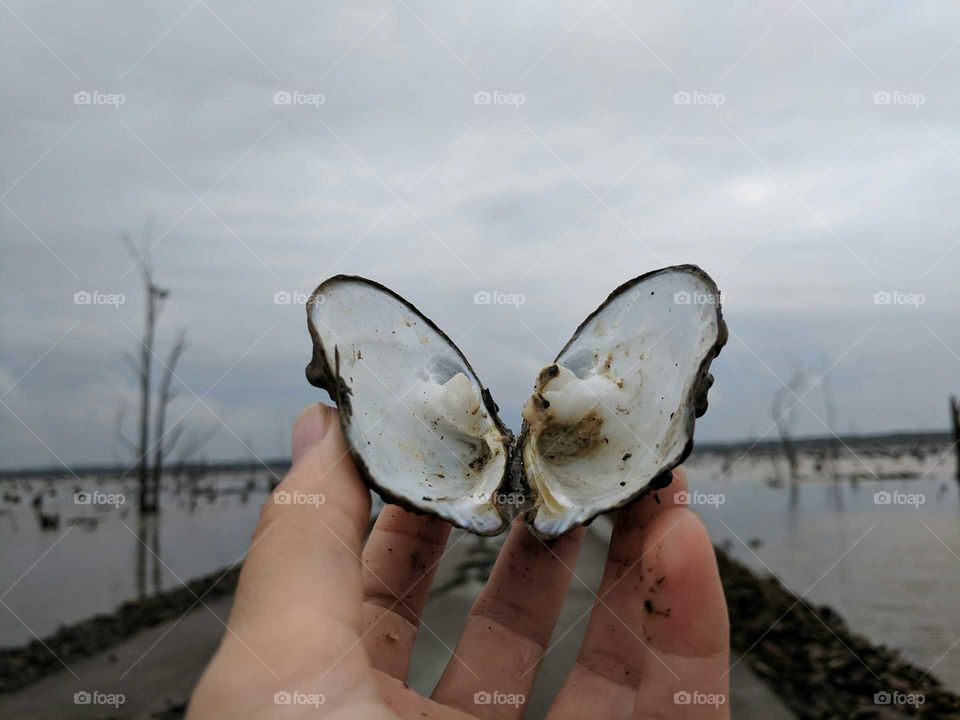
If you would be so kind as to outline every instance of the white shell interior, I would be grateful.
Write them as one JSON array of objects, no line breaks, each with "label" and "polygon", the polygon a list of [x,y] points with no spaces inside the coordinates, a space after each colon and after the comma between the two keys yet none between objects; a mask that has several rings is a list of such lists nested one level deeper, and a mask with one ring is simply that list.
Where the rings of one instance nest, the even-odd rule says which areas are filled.
[{"label": "white shell interior", "polygon": [[648,277],[615,298],[581,328],[580,332],[558,358],[553,378],[542,373],[533,395],[523,410],[530,432],[522,449],[528,480],[540,497],[533,524],[542,535],[555,536],[629,500],[663,470],[678,463],[692,432],[694,409],[689,399],[701,365],[719,338],[718,299],[708,281],[690,270],[676,268]]},{"label": "white shell interior", "polygon": [[504,477],[507,455],[503,436],[483,403],[480,383],[451,343],[410,307],[380,287],[358,280],[340,278],[326,283],[309,308],[310,319],[321,340],[331,369],[335,366],[334,347],[339,351],[339,375],[349,388],[350,420],[345,424],[348,441],[360,455],[374,481],[389,494],[480,534],[498,533],[506,523],[495,508],[494,497]]}]

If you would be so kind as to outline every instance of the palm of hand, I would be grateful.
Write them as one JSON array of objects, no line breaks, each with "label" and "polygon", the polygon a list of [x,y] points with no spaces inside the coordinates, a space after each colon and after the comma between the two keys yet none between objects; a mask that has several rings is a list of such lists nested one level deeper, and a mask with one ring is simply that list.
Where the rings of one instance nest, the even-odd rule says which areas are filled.
[{"label": "palm of hand", "polygon": [[[299,417],[294,433],[294,467],[278,489],[305,502],[266,504],[246,559],[226,635],[191,699],[191,718],[520,718],[562,607],[585,530],[581,528],[548,545],[534,537],[521,524],[512,528],[487,584],[471,610],[458,646],[430,699],[404,685],[420,617],[450,531],[449,524],[388,506],[380,515],[365,544],[370,496],[350,461],[332,409],[314,405]],[[655,500],[649,496],[618,512],[606,566],[578,659],[550,708],[547,718],[728,718],[727,696],[728,632],[726,609],[712,548],[698,517],[673,501],[675,493],[686,488],[683,472],[675,472],[674,483]],[[714,704],[683,704],[690,696],[719,698]]]}]

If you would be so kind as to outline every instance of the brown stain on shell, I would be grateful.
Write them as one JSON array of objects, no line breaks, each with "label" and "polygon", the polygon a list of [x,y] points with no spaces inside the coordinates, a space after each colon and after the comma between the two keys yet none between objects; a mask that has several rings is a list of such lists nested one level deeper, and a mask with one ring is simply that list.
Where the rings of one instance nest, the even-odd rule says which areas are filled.
[{"label": "brown stain on shell", "polygon": [[537,448],[540,454],[555,465],[564,465],[591,454],[605,438],[602,434],[603,418],[598,410],[593,409],[571,426],[554,422],[548,417],[537,438]]}]

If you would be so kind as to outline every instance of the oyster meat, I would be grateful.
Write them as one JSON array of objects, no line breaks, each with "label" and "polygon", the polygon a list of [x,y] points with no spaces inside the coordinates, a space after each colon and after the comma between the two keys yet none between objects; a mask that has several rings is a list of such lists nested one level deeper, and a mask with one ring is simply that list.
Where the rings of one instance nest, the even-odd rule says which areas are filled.
[{"label": "oyster meat", "polygon": [[707,392],[713,381],[708,368],[727,339],[718,290],[711,278],[695,265],[679,265],[651,272],[624,283],[584,321],[553,362],[542,369],[522,410],[523,425],[517,438],[499,418],[496,404],[456,345],[410,303],[382,285],[360,277],[338,275],[321,284],[307,303],[308,326],[313,342],[313,357],[306,371],[309,382],[326,390],[340,409],[340,420],[353,459],[365,480],[383,499],[414,511],[433,514],[483,536],[500,533],[521,514],[535,535],[553,539],[670,481],[670,472],[691,453],[695,418],[707,411]]}]

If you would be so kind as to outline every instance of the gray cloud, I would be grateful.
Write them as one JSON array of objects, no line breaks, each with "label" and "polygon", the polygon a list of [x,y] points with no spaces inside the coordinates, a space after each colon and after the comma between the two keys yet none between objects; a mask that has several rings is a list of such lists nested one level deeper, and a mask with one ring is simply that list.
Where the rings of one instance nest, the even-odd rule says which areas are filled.
[{"label": "gray cloud", "polygon": [[[797,365],[815,372],[828,366],[843,431],[941,428],[960,365],[958,199],[956,8],[938,4],[904,4],[883,14],[813,3],[738,6],[512,3],[450,6],[409,2],[365,6],[288,3],[252,9],[206,0],[167,7],[98,3],[60,8],[11,1],[0,33],[10,61],[0,72],[1,172],[0,355],[0,462],[6,466],[117,460],[113,429],[117,407],[136,392],[122,355],[134,349],[141,318],[137,276],[117,238],[123,229],[135,234],[153,217],[154,263],[173,294],[163,317],[161,348],[181,325],[189,329],[190,347],[181,367],[183,386],[178,407],[193,427],[220,425],[211,458],[284,452],[288,425],[302,405],[319,395],[302,380],[309,349],[302,308],[273,304],[276,291],[308,292],[329,273],[350,272],[374,277],[406,295],[460,343],[514,426],[534,375],[613,286],[663,264],[696,261],[719,280],[733,337],[716,366],[717,382],[698,439],[734,439],[768,430],[772,395]],[[822,392],[815,388],[798,414],[798,432],[825,433]],[[521,308],[476,306],[471,299],[481,289],[525,294]],[[127,295],[120,308],[73,305],[78,289]],[[923,293],[923,306],[874,304],[875,292]],[[73,103],[80,91],[124,94],[122,106]],[[276,105],[275,92],[323,95],[324,103]],[[475,105],[476,92],[523,95],[523,103]]]}]

